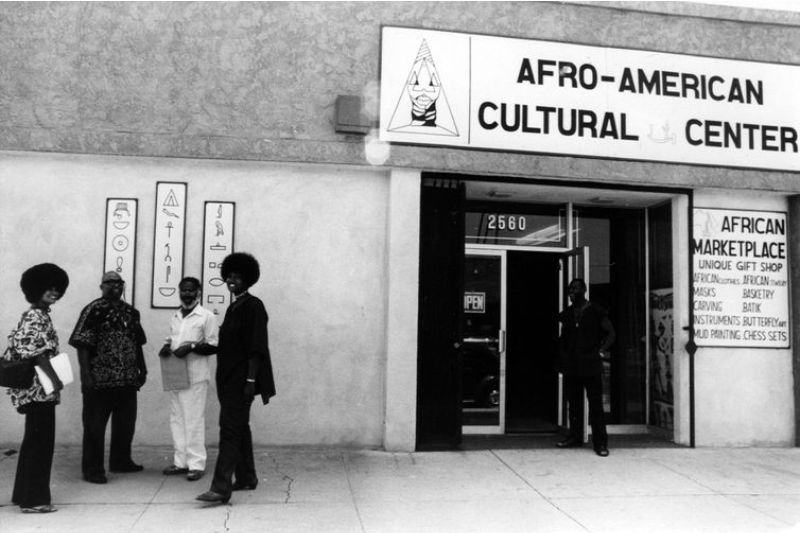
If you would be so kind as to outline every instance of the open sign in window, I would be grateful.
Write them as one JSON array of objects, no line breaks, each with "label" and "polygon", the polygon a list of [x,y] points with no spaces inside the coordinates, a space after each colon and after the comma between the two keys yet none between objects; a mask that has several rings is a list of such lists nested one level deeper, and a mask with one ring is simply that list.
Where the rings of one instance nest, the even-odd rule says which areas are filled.
[{"label": "open sign in window", "polygon": [[469,313],[477,313],[484,314],[486,311],[486,292],[465,292],[464,297],[464,312]]}]

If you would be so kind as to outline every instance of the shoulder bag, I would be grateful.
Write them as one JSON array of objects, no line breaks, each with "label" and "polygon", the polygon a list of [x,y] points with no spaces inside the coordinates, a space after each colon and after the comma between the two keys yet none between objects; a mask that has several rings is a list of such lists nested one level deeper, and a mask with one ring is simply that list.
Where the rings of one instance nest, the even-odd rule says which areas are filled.
[{"label": "shoulder bag", "polygon": [[[0,360],[0,387],[23,389],[31,386],[33,382],[34,370],[33,360],[25,359],[18,359],[14,360],[3,357]],[[9,353],[7,348],[6,353]]]}]

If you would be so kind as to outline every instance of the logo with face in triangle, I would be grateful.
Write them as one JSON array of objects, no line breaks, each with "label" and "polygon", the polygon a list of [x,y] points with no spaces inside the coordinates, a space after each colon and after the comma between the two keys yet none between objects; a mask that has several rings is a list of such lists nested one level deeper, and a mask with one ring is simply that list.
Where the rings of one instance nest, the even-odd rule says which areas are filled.
[{"label": "logo with face in triangle", "polygon": [[414,62],[408,75],[405,87],[398,101],[386,131],[445,136],[458,136],[458,130],[437,68],[427,42],[423,39]]}]

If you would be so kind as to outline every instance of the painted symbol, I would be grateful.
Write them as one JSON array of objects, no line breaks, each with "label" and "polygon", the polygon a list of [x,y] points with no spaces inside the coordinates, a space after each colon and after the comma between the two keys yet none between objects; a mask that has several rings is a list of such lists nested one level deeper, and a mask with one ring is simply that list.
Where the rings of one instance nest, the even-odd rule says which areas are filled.
[{"label": "painted symbol", "polygon": [[171,265],[167,265],[166,269],[165,280],[166,283],[169,283],[169,279],[171,274]]},{"label": "painted symbol", "polygon": [[227,250],[227,246],[223,245],[218,242],[216,244],[209,246],[210,250],[219,251],[223,251]]},{"label": "painted symbol", "polygon": [[225,282],[222,278],[216,277],[209,279],[208,284],[212,286],[217,287],[225,284]]},{"label": "painted symbol", "polygon": [[118,202],[115,207],[113,214],[114,217],[119,218],[123,218],[123,211],[126,217],[131,217],[129,210],[128,212],[128,207],[127,203],[123,202]]},{"label": "painted symbol", "polygon": [[162,205],[166,207],[179,207],[179,203],[177,199],[176,195],[173,189],[170,189]]},{"label": "painted symbol", "polygon": [[661,126],[661,129],[664,135],[660,138],[654,137],[654,125],[652,124],[649,125],[649,129],[648,138],[652,141],[656,143],[670,143],[675,144],[676,140],[676,134],[670,132],[670,128],[669,123],[666,123]]},{"label": "painted symbol", "polygon": [[117,271],[115,272],[121,273],[123,270],[123,257],[119,256],[118,255],[116,263],[117,265],[115,270]]},{"label": "painted symbol", "polygon": [[170,254],[170,245],[171,244],[167,243],[164,245],[166,249],[166,254],[164,257],[164,262],[172,262],[172,258]]},{"label": "painted symbol", "polygon": [[223,207],[220,203],[217,209],[217,219],[222,218],[223,212]]},{"label": "painted symbol", "polygon": [[169,297],[175,294],[176,290],[176,288],[172,287],[159,287],[159,291],[161,295],[165,297]]},{"label": "painted symbol", "polygon": [[130,222],[128,221],[113,221],[113,223],[112,223],[115,228],[119,230],[123,230],[127,228],[130,224]]},{"label": "painted symbol", "polygon": [[181,217],[177,214],[165,208],[162,208],[162,212],[168,216],[176,218],[180,218]]},{"label": "painted symbol", "polygon": [[217,268],[221,268],[221,263],[210,261],[208,264],[208,268],[213,269]]},{"label": "painted symbol", "polygon": [[216,235],[214,235],[218,237],[224,235],[224,229],[222,223],[218,221],[215,222],[216,230]]},{"label": "painted symbol", "polygon": [[207,297],[207,301],[209,304],[218,303],[220,304],[225,303],[225,296],[223,295],[208,295]]},{"label": "painted symbol", "polygon": [[458,136],[458,130],[437,69],[427,42],[423,39],[414,62],[406,79],[405,92],[401,93],[388,127],[387,131],[446,136]]},{"label": "painted symbol", "polygon": [[165,227],[167,230],[167,237],[170,238],[171,238],[171,230],[175,228],[174,227],[171,221],[168,221]]},{"label": "painted symbol", "polygon": [[121,252],[127,249],[129,245],[129,241],[127,237],[123,235],[115,235],[112,240],[112,246],[116,251]]}]

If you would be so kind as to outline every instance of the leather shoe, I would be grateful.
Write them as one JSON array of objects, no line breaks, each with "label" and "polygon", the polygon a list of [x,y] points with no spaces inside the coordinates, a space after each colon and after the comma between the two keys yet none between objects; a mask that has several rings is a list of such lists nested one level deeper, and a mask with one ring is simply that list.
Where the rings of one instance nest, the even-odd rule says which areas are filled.
[{"label": "leather shoe", "polygon": [[139,472],[144,469],[143,465],[138,464],[131,462],[130,464],[119,467],[111,468],[109,470],[114,473],[128,473]]},{"label": "leather shoe", "polygon": [[557,443],[556,445],[558,448],[562,448],[581,447],[583,444],[581,440],[574,437],[569,437]]},{"label": "leather shoe", "polygon": [[236,491],[243,490],[255,490],[258,484],[258,481],[247,483],[237,481],[232,484],[232,490]]},{"label": "leather shoe", "polygon": [[185,467],[179,467],[175,465],[171,465],[163,469],[162,473],[166,476],[187,474],[189,471],[189,469]]},{"label": "leather shoe", "polygon": [[226,496],[213,491],[208,491],[196,497],[196,501],[197,500],[209,503],[227,503],[230,499],[230,495]]},{"label": "leather shoe", "polygon": [[84,480],[91,483],[98,484],[105,484],[108,482],[107,477],[103,474],[94,474],[92,475],[84,475]]},{"label": "leather shoe", "polygon": [[204,474],[204,470],[189,470],[185,478],[189,481],[196,481],[202,478]]},{"label": "leather shoe", "polygon": [[595,448],[595,452],[598,456],[602,457],[606,457],[609,455],[609,451],[607,447],[605,446],[599,446]]}]

